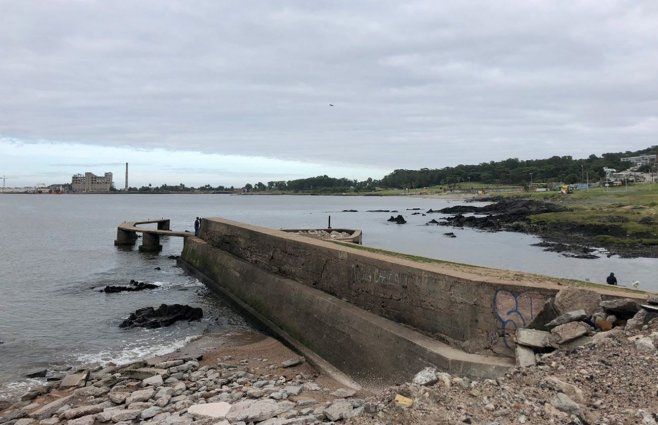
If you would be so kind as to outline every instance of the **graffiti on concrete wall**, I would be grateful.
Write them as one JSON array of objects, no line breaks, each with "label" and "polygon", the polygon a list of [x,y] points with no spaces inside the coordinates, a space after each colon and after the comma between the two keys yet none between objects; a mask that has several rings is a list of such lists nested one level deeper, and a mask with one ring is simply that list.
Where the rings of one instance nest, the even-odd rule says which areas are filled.
[{"label": "graffiti on concrete wall", "polygon": [[545,296],[539,293],[533,292],[524,292],[516,294],[504,289],[497,289],[494,295],[493,302],[493,310],[499,322],[499,328],[497,334],[498,343],[502,342],[506,347],[511,349],[514,345],[511,336],[515,333],[516,329],[527,326],[536,316],[540,311],[545,301]]}]

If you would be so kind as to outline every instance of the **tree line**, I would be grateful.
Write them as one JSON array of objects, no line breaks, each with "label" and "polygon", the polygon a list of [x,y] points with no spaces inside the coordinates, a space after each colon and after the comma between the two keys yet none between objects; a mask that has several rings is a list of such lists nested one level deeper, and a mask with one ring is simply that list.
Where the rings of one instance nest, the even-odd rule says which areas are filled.
[{"label": "tree line", "polygon": [[[330,177],[326,175],[300,179],[250,183],[241,188],[205,185],[197,188],[180,185],[143,186],[139,188],[129,187],[130,192],[168,193],[198,191],[213,193],[252,192],[325,193],[370,192],[380,189],[415,189],[439,185],[453,185],[470,182],[475,183],[526,186],[532,181],[536,183],[571,183],[584,182],[587,178],[591,182],[601,181],[605,176],[604,168],[613,168],[619,171],[628,169],[632,164],[620,160],[624,157],[658,153],[658,145],[638,151],[630,152],[606,153],[600,156],[592,155],[583,159],[575,159],[570,156],[554,156],[546,159],[522,160],[514,158],[471,165],[461,165],[436,169],[424,168],[417,170],[398,169],[378,180],[370,178],[362,181],[354,179]],[[651,167],[643,166],[638,171],[651,172]]]},{"label": "tree line", "polygon": [[[658,153],[658,145],[643,150],[631,152],[606,153],[600,156],[592,155],[584,159],[575,159],[570,156],[554,156],[546,159],[520,160],[515,158],[472,165],[461,165],[437,169],[423,168],[419,170],[398,169],[379,180],[369,179],[362,181],[322,176],[285,181],[274,181],[266,183],[247,184],[244,190],[257,192],[272,191],[330,193],[351,192],[365,192],[377,189],[415,189],[439,185],[448,185],[466,182],[489,184],[529,185],[530,181],[546,183],[573,183],[589,181],[594,182],[602,180],[605,176],[604,168],[613,168],[619,171],[627,170],[633,164],[620,160],[624,157]],[[647,171],[650,167],[641,167],[640,171]]]}]

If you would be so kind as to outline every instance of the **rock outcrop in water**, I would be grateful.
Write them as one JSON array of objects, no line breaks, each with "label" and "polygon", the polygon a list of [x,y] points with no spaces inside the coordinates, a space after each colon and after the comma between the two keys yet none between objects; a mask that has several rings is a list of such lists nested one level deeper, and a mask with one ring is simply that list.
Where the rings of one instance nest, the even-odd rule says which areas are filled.
[{"label": "rock outcrop in water", "polygon": [[176,322],[181,320],[190,321],[200,320],[203,316],[203,312],[201,308],[196,308],[185,305],[177,304],[170,305],[163,304],[156,309],[152,307],[143,308],[136,311],[120,324],[121,328],[141,327],[150,328],[157,328],[169,326]]},{"label": "rock outcrop in water", "polygon": [[390,222],[394,222],[398,224],[406,224],[407,222],[402,215],[398,215],[397,217],[392,216],[386,221]]},{"label": "rock outcrop in water", "polygon": [[131,292],[146,290],[155,289],[159,287],[158,285],[135,281],[136,280],[131,280],[129,286],[119,285],[115,286],[111,285],[106,286],[101,292],[108,293]]}]

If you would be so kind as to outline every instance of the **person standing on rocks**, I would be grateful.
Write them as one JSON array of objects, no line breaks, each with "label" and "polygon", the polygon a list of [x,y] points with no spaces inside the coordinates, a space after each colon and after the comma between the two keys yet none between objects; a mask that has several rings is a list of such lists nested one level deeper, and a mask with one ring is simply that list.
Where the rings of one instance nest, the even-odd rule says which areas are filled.
[{"label": "person standing on rocks", "polygon": [[613,272],[611,272],[609,276],[607,278],[607,284],[612,285],[617,285],[617,280]]},{"label": "person standing on rocks", "polygon": [[196,217],[196,219],[194,223],[194,232],[195,236],[199,237],[200,221],[199,217]]}]

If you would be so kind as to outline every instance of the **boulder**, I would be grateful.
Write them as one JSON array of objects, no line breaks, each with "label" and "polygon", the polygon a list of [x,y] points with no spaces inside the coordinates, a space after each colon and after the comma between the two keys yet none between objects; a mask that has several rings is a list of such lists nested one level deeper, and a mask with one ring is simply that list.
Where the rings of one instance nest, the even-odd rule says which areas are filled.
[{"label": "boulder", "polygon": [[46,377],[47,373],[48,373],[48,369],[44,368],[37,368],[39,369],[34,369],[26,373],[24,376],[28,378],[33,378]]},{"label": "boulder", "polygon": [[130,292],[146,290],[159,288],[158,285],[135,281],[136,280],[131,280],[129,286],[124,286],[120,285],[116,286],[108,285],[100,292],[109,293]]},{"label": "boulder", "polygon": [[643,337],[636,340],[635,341],[635,346],[638,351],[644,353],[651,354],[655,352],[656,351],[656,347],[653,342],[652,338],[648,337]]},{"label": "boulder", "polygon": [[295,403],[284,401],[280,402],[270,399],[264,399],[256,401],[249,400],[241,401],[231,406],[230,410],[226,415],[226,419],[232,423],[242,421],[247,422],[260,422],[281,414],[294,408]]},{"label": "boulder", "polygon": [[397,215],[396,217],[392,216],[386,221],[390,222],[394,222],[397,224],[406,224],[407,222],[402,215]]},{"label": "boulder", "polygon": [[126,404],[129,404],[137,402],[143,402],[149,400],[155,394],[155,390],[152,388],[146,388],[146,389],[135,391],[130,394],[126,400]]},{"label": "boulder", "polygon": [[30,416],[36,419],[45,419],[51,416],[61,408],[67,404],[72,398],[72,396],[68,396],[53,401],[38,409],[30,413]]},{"label": "boulder", "polygon": [[590,326],[582,322],[570,322],[565,324],[557,326],[550,331],[557,337],[557,343],[562,344],[573,340],[589,333],[591,329]]},{"label": "boulder", "polygon": [[356,393],[356,391],[352,389],[340,388],[330,394],[333,396],[339,398],[346,398],[353,397]]},{"label": "boulder", "polygon": [[91,414],[86,416],[80,417],[76,419],[70,420],[66,423],[69,425],[94,425],[96,419],[96,415],[95,414]]},{"label": "boulder", "polygon": [[432,367],[426,367],[416,374],[413,379],[413,383],[419,385],[425,386],[432,385],[438,381],[437,370]]},{"label": "boulder", "polygon": [[88,370],[76,373],[66,375],[62,380],[59,386],[61,388],[66,388],[83,386],[87,381],[89,374]]},{"label": "boulder", "polygon": [[163,385],[163,379],[161,375],[155,375],[148,378],[143,379],[142,381],[142,385],[145,386],[153,386],[158,387]]},{"label": "boulder", "polygon": [[175,304],[172,305],[162,304],[157,309],[150,307],[140,309],[130,314],[129,318],[123,321],[120,325],[121,328],[141,327],[150,328],[157,328],[169,326],[177,321],[182,320],[190,321],[199,320],[203,317],[203,312],[201,308],[196,308],[185,305]]},{"label": "boulder", "polygon": [[534,366],[536,363],[535,355],[533,350],[529,348],[520,345],[516,345],[516,363],[518,367],[525,367]]},{"label": "boulder", "polygon": [[606,332],[612,329],[614,325],[614,322],[604,319],[596,319],[594,322],[597,329],[602,330],[600,331]]},{"label": "boulder", "polygon": [[64,417],[69,420],[84,416],[93,415],[102,412],[104,408],[102,405],[99,404],[95,405],[87,405],[78,407],[70,409],[64,412]]},{"label": "boulder", "polygon": [[329,406],[323,410],[324,415],[331,421],[337,421],[350,418],[354,415],[353,411],[354,411],[352,404],[346,400],[337,400]]},{"label": "boulder", "polygon": [[577,310],[584,310],[588,316],[600,309],[601,298],[600,294],[590,290],[572,287],[568,287],[560,290],[556,295],[554,304],[557,311],[560,315]]},{"label": "boulder", "polygon": [[545,331],[530,329],[518,328],[516,334],[516,343],[528,347],[540,348],[551,347],[551,334]]},{"label": "boulder", "polygon": [[658,295],[649,295],[647,298],[647,303],[651,305],[658,305]]},{"label": "boulder", "polygon": [[640,330],[644,324],[646,318],[648,314],[646,310],[641,309],[630,319],[628,319],[626,323],[625,330],[629,331],[634,330]]},{"label": "boulder", "polygon": [[587,313],[582,309],[570,311],[559,316],[554,319],[545,325],[548,328],[552,328],[564,324],[575,321],[581,321],[587,317]]},{"label": "boulder", "polygon": [[149,419],[157,415],[162,412],[161,408],[157,406],[152,406],[150,407],[145,409],[141,412],[140,417],[142,419]]},{"label": "boulder", "polygon": [[122,409],[121,410],[117,410],[113,412],[111,419],[113,422],[132,421],[140,416],[142,409]]},{"label": "boulder", "polygon": [[581,407],[564,393],[558,393],[556,397],[550,402],[554,407],[560,411],[573,415],[580,416],[581,412]]},{"label": "boulder", "polygon": [[230,410],[231,408],[231,404],[224,402],[216,402],[214,403],[196,404],[189,407],[188,409],[188,413],[197,418],[224,419]]},{"label": "boulder", "polygon": [[635,300],[627,298],[620,298],[618,299],[607,300],[601,302],[600,305],[606,312],[614,314],[618,317],[622,319],[627,319],[632,317],[636,313],[640,310],[640,306]]},{"label": "boulder", "polygon": [[545,378],[544,384],[549,387],[561,392],[565,394],[570,398],[574,400],[579,403],[584,403],[585,399],[584,395],[581,389],[574,385],[565,382],[553,376]]}]

